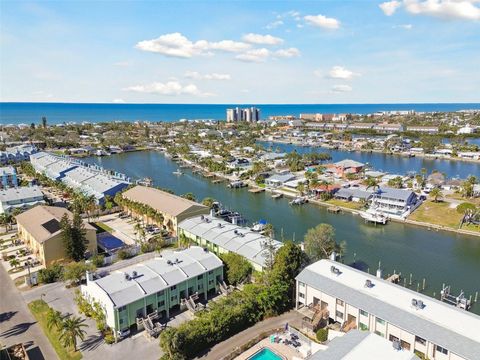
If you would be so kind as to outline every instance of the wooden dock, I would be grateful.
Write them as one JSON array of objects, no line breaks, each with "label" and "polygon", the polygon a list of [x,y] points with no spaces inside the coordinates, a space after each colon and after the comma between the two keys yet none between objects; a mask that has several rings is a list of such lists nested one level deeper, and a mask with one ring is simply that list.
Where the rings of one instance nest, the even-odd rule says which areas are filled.
[{"label": "wooden dock", "polygon": [[225,181],[225,179],[221,178],[215,178],[217,179],[213,179],[212,182],[214,184],[216,184],[221,183]]},{"label": "wooden dock", "polygon": [[249,190],[247,190],[251,193],[255,193],[253,194],[260,193],[261,193],[265,191],[265,189],[263,188],[253,188]]},{"label": "wooden dock", "polygon": [[331,206],[333,207],[329,207],[327,210],[328,212],[333,213],[340,213],[341,211],[341,209],[337,206]]}]

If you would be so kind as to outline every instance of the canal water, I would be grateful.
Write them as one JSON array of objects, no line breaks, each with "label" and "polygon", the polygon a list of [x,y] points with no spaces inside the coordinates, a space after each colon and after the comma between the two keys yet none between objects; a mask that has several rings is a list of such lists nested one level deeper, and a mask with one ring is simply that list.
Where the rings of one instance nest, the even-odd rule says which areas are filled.
[{"label": "canal water", "polygon": [[[437,297],[443,283],[450,284],[455,291],[465,290],[468,296],[480,290],[480,238],[444,232],[430,231],[425,228],[391,222],[385,226],[377,226],[365,224],[360,217],[349,214],[331,214],[323,207],[309,204],[292,208],[287,199],[273,200],[269,193],[251,194],[245,189],[230,190],[225,184],[216,184],[186,169],[183,175],[179,176],[172,174],[177,168],[177,164],[166,158],[160,153],[151,151],[119,154],[101,158],[97,157],[87,158],[85,162],[98,164],[107,169],[114,169],[134,178],[152,177],[155,185],[173,190],[178,195],[192,191],[199,201],[206,197],[211,197],[219,201],[227,207],[239,211],[252,222],[264,219],[273,224],[276,239],[293,239],[298,242],[302,240],[307,230],[321,223],[328,223],[335,227],[337,241],[345,240],[347,244],[346,262],[351,263],[355,259],[357,266],[374,273],[380,260],[385,274],[400,272],[405,275],[413,274],[412,288],[416,289],[416,284],[426,278],[426,293],[431,294],[436,291]],[[480,313],[480,306],[476,305],[473,310]]]},{"label": "canal water", "polygon": [[323,152],[330,153],[334,162],[342,160],[347,158],[367,164],[371,166],[376,170],[386,172],[393,174],[405,175],[409,172],[420,172],[422,168],[426,169],[428,174],[435,170],[445,174],[449,178],[460,178],[464,179],[471,175],[480,177],[480,164],[474,162],[445,160],[420,157],[409,158],[401,155],[391,155],[382,153],[353,151],[351,152],[347,151],[315,147],[302,147],[290,144],[286,144],[267,142],[259,142],[259,144],[268,149],[276,150],[277,148],[282,152],[291,152],[295,150],[299,153],[318,152]]}]

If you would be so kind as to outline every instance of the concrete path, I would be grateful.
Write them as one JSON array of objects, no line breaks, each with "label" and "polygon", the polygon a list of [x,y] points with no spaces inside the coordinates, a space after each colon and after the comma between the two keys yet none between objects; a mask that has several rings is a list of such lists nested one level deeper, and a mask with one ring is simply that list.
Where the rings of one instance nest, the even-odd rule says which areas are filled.
[{"label": "concrete path", "polygon": [[222,359],[238,347],[240,347],[260,334],[272,330],[279,328],[283,328],[287,322],[291,324],[300,322],[302,318],[301,314],[294,310],[276,317],[267,319],[259,323],[214,346],[208,352],[208,353],[196,359],[211,360],[217,360]]},{"label": "concrete path", "polygon": [[53,360],[58,359],[54,349],[29,310],[20,293],[15,286],[6,272],[3,266],[0,266],[0,342],[5,345],[9,346],[18,343],[24,343],[31,359],[34,360],[42,360],[40,359]]}]

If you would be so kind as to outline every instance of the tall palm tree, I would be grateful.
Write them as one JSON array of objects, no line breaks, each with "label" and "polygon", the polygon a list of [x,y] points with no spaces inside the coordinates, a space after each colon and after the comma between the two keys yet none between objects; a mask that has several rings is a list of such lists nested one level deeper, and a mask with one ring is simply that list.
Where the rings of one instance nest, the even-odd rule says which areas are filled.
[{"label": "tall palm tree", "polygon": [[439,188],[434,188],[430,191],[429,196],[431,197],[435,200],[432,201],[437,202],[438,202],[438,198],[442,198],[443,196],[443,194]]},{"label": "tall palm tree", "polygon": [[10,266],[11,266],[15,269],[19,266],[20,266],[21,263],[20,262],[18,259],[15,258],[9,261]]},{"label": "tall palm tree", "polygon": [[46,319],[47,321],[47,327],[50,331],[52,328],[56,328],[58,330],[62,329],[63,323],[63,317],[60,311],[55,310],[51,308],[48,311]]},{"label": "tall palm tree", "polygon": [[60,336],[60,339],[65,347],[69,347],[73,346],[75,352],[77,350],[77,338],[79,338],[83,341],[87,332],[82,328],[88,327],[88,325],[84,323],[86,320],[79,317],[68,317],[63,321],[62,332]]}]

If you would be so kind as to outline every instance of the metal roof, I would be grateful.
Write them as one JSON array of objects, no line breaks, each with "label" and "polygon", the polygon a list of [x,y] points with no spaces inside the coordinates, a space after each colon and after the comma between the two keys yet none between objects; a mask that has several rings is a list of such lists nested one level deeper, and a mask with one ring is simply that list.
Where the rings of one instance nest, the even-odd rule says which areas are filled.
[{"label": "metal roof", "polygon": [[377,198],[381,198],[398,200],[407,201],[414,192],[410,190],[402,189],[398,189],[387,187],[381,187],[377,192]]},{"label": "metal roof", "polygon": [[[86,287],[98,285],[109,297],[117,308],[141,299],[147,296],[194,278],[224,265],[216,255],[197,246],[193,246],[181,251],[164,251],[161,256],[144,262],[136,264],[115,272],[100,279],[89,282]],[[138,276],[132,275],[135,270]],[[128,280],[125,274],[127,274],[131,277]]]},{"label": "metal roof", "polygon": [[[178,228],[187,231],[192,234],[200,237],[229,251],[242,255],[250,261],[262,267],[265,267],[265,257],[263,244],[270,239],[262,235],[247,228],[232,224],[221,219],[209,216],[197,216],[183,221],[178,224]],[[273,241],[276,248],[282,247],[282,243],[276,240]]]},{"label": "metal roof", "polygon": [[416,355],[407,350],[398,350],[394,349],[391,342],[373,333],[356,330],[352,330],[342,336],[338,336],[328,343],[328,349],[316,351],[308,360],[353,360],[376,359],[403,360],[408,360],[419,359]]},{"label": "metal roof", "polygon": [[[402,287],[345,265],[329,260],[322,260],[308,266],[297,276],[297,280],[329,295],[341,299],[351,305],[375,315],[402,329],[443,347],[456,354],[468,359],[476,359],[480,353],[480,317],[435,299]],[[418,299],[423,301],[425,308],[418,310],[411,306],[411,299]],[[374,285],[372,288],[364,288],[365,279],[370,279]],[[330,269],[332,265],[340,270],[340,275],[334,275]]]}]

